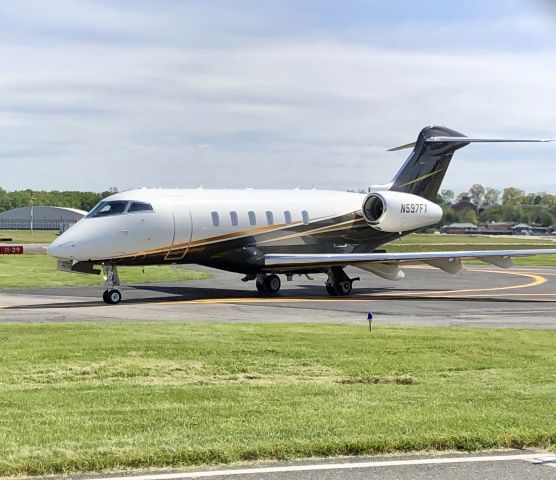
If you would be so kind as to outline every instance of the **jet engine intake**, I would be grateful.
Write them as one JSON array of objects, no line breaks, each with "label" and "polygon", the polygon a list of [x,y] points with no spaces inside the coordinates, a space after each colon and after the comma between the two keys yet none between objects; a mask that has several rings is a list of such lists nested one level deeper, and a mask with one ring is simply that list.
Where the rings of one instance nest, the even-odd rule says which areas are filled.
[{"label": "jet engine intake", "polygon": [[366,222],[375,229],[387,232],[402,232],[420,228],[437,223],[442,217],[442,210],[440,206],[424,198],[412,194],[390,191],[381,191],[380,193],[374,192],[369,194],[363,202],[362,209],[363,216]]}]

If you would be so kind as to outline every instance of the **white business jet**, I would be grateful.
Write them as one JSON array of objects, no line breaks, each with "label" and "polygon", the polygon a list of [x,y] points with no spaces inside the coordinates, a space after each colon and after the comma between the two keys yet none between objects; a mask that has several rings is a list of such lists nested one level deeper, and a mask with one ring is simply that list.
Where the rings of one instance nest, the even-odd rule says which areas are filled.
[{"label": "white business jet", "polygon": [[462,271],[461,259],[474,258],[504,268],[512,266],[512,257],[546,254],[556,254],[556,249],[551,249],[386,253],[380,246],[424,227],[438,223],[442,216],[442,208],[433,202],[455,151],[473,142],[543,142],[548,140],[502,140],[469,138],[446,127],[425,127],[415,142],[391,150],[412,149],[411,154],[391,183],[366,195],[339,191],[285,190],[138,189],[115,194],[101,201],[78,223],[55,240],[48,248],[48,254],[58,259],[58,268],[63,271],[98,274],[97,264],[103,268],[106,280],[103,298],[106,303],[117,304],[121,299],[117,267],[121,265],[148,265],[199,264],[244,274],[244,281],[254,280],[260,294],[276,294],[281,286],[280,275],[327,273],[326,289],[329,295],[350,295],[354,280],[345,275],[344,266],[353,265],[389,280],[400,280],[405,276],[400,267],[406,264],[424,263],[452,274]]}]

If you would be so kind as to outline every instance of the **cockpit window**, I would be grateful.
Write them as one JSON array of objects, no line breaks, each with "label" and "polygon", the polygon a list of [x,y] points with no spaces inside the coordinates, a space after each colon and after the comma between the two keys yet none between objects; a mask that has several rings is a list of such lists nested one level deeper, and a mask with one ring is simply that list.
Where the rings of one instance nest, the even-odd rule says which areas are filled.
[{"label": "cockpit window", "polygon": [[128,202],[124,201],[110,201],[106,202],[101,202],[86,216],[91,217],[99,217],[110,216],[124,213],[127,206]]},{"label": "cockpit window", "polygon": [[153,208],[151,204],[140,202],[132,202],[128,209],[128,212],[131,213],[136,212],[153,211]]}]

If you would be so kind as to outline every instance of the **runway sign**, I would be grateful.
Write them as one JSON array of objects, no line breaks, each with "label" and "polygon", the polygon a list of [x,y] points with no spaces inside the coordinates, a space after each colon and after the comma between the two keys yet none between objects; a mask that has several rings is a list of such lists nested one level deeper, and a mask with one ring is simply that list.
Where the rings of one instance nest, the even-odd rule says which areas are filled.
[{"label": "runway sign", "polygon": [[0,246],[0,254],[4,255],[13,254],[23,254],[23,246]]}]

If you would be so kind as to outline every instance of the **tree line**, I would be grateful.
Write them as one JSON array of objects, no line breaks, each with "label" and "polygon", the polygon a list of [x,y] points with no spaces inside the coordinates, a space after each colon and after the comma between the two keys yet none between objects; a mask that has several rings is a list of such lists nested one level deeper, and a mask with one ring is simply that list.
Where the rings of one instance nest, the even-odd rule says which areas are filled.
[{"label": "tree line", "polygon": [[[447,189],[441,190],[436,201],[442,206],[444,213],[442,224],[448,224],[456,222],[469,223],[509,222],[543,226],[548,227],[556,224],[556,196],[545,192],[535,193],[527,193],[515,187],[510,187],[500,190],[490,187],[485,187],[480,184],[473,184],[468,191],[457,194],[452,190]],[[476,208],[470,206],[465,209],[466,201],[471,202]]]},{"label": "tree line", "polygon": [[99,193],[95,192],[67,191],[35,191],[30,189],[17,191],[8,192],[0,187],[0,212],[20,207],[27,207],[32,205],[53,206],[75,208],[88,211],[102,199],[118,191],[114,186],[107,191]]},{"label": "tree line", "polygon": [[[448,189],[441,190],[436,201],[443,209],[444,213],[442,225],[458,222],[465,223],[510,222],[549,226],[556,224],[556,195],[545,193],[527,193],[515,187],[510,187],[500,190],[478,184],[473,184],[468,191],[457,194],[452,190]],[[44,191],[24,190],[8,192],[0,187],[0,212],[19,207],[34,205],[44,205],[75,208],[88,211],[102,199],[117,192],[117,188],[113,187],[103,192],[62,191]],[[466,207],[465,201],[471,202],[476,208],[471,205]],[[365,193],[364,189],[359,192]]]}]

